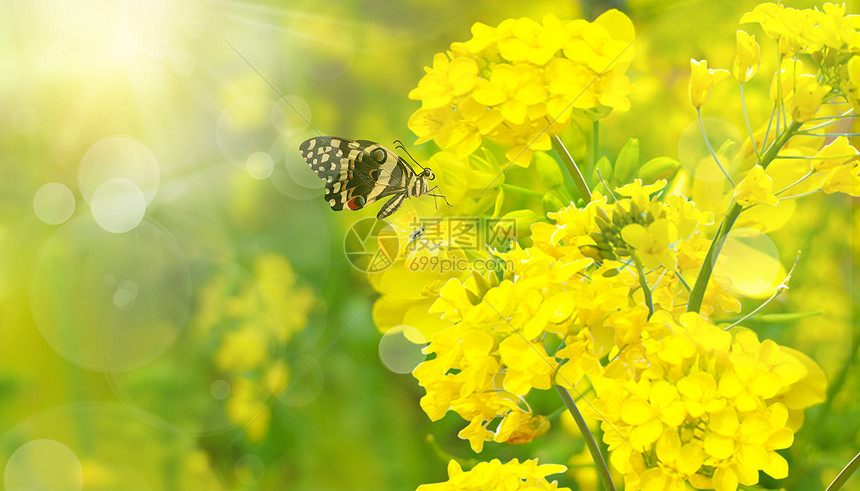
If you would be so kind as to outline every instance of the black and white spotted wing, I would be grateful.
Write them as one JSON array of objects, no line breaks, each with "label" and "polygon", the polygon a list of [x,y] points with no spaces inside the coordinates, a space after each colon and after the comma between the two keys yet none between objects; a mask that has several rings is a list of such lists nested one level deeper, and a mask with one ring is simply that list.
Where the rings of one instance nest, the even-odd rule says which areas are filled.
[{"label": "black and white spotted wing", "polygon": [[299,147],[300,153],[308,164],[325,182],[326,192],[324,198],[330,205],[333,210],[341,210],[346,207],[354,211],[387,196],[396,195],[382,207],[376,218],[382,219],[399,209],[406,197],[417,196],[427,192],[427,178],[433,175],[428,169],[420,175],[416,174],[406,162],[393,151],[375,142],[364,140],[353,140],[334,137],[316,137],[304,141]]}]

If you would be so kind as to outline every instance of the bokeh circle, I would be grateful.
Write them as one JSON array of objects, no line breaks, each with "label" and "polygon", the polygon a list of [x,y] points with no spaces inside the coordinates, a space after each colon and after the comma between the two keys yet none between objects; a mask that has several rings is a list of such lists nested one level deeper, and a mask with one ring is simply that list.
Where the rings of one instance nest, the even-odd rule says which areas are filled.
[{"label": "bokeh circle", "polygon": [[79,190],[87,203],[91,203],[93,194],[107,181],[114,179],[124,179],[130,181],[142,192],[147,205],[152,202],[158,190],[160,177],[160,169],[155,155],[147,145],[137,139],[127,136],[110,136],[97,141],[86,151],[79,164],[78,175]]},{"label": "bokeh circle", "polygon": [[743,296],[756,298],[765,297],[771,294],[779,283],[784,272],[780,259],[779,251],[774,241],[766,234],[756,229],[748,228],[738,228],[730,231],[726,238],[714,269],[714,278],[732,293]]},{"label": "bokeh circle", "polygon": [[44,222],[51,225],[58,225],[64,223],[73,215],[75,207],[75,197],[71,190],[66,186],[60,183],[52,182],[44,185],[37,190],[33,198],[33,209],[38,218]]},{"label": "bokeh circle", "polygon": [[247,486],[252,486],[258,483],[263,477],[265,473],[265,464],[261,458],[252,454],[246,454],[238,459],[234,467],[234,472],[238,481]]},{"label": "bokeh circle", "polygon": [[233,165],[239,168],[245,169],[248,159],[255,153],[262,151],[270,146],[275,132],[271,122],[271,116],[272,106],[274,102],[272,98],[257,96],[242,96],[229,103],[222,111],[216,123],[215,133],[217,145],[223,156]]},{"label": "bokeh circle", "polygon": [[76,454],[70,448],[58,441],[50,439],[36,439],[23,444],[15,450],[6,463],[3,480],[6,491],[80,491],[83,487],[83,469],[80,461]]},{"label": "bokeh circle", "polygon": [[400,374],[407,374],[412,372],[416,366],[425,360],[426,355],[421,352],[427,341],[416,343],[424,338],[423,334],[416,328],[406,325],[399,325],[387,330],[380,340],[378,347],[378,354],[381,361],[388,370]]},{"label": "bokeh circle", "polygon": [[156,417],[140,418],[142,412],[119,404],[99,402],[84,402],[60,405],[32,415],[0,433],[0,468],[5,468],[4,483],[8,490],[38,491],[43,489],[53,491],[89,489],[152,491],[163,488],[166,457],[176,470],[175,488],[185,491],[209,491],[226,488],[206,455],[193,438],[173,432],[156,430],[144,421]]},{"label": "bokeh circle", "polygon": [[168,232],[153,222],[145,220],[126,234],[115,234],[104,231],[84,215],[70,221],[57,230],[45,241],[35,260],[29,287],[31,312],[38,328],[51,347],[70,362],[87,369],[105,372],[129,370],[143,365],[158,357],[172,345],[185,327],[191,308],[191,288],[189,268],[183,251]]},{"label": "bokeh circle", "polygon": [[113,233],[125,233],[137,227],[143,219],[146,212],[146,197],[140,188],[132,181],[122,178],[112,178],[100,185],[92,194],[90,203],[93,218],[100,227],[106,231]]}]

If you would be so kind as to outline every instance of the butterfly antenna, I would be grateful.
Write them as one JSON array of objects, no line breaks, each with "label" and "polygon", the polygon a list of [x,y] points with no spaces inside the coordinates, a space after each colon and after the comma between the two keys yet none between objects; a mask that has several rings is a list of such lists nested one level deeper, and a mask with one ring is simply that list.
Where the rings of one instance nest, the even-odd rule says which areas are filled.
[{"label": "butterfly antenna", "polygon": [[398,139],[393,142],[397,144],[394,148],[398,148],[402,149],[413,162],[422,169],[426,169],[415,159],[414,158],[405,147],[401,140]]}]

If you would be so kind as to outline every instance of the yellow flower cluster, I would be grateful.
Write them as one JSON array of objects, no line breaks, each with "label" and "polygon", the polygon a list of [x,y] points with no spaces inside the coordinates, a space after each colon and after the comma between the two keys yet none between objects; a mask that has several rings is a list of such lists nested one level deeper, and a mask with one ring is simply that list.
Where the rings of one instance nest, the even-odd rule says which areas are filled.
[{"label": "yellow flower cluster", "polygon": [[627,372],[623,378],[594,377],[592,381],[598,396],[593,405],[603,422],[604,439],[609,445],[613,466],[624,474],[625,489],[685,490],[687,481],[696,489],[737,490],[739,484],[750,486],[758,482],[760,470],[779,480],[788,476],[788,462],[775,451],[789,447],[793,441],[793,434],[802,419],[801,410],[825,400],[825,377],[821,369],[801,353],[769,341],[760,342],[752,331],[740,331],[735,336],[709,323],[696,313],[684,313],[678,321],[662,312],[654,315],[651,321],[665,323],[672,331],[671,335],[647,344],[645,356],[650,362],[647,366]]},{"label": "yellow flower cluster", "polygon": [[[740,23],[758,23],[767,37],[777,41],[783,66],[774,75],[771,93],[772,99],[790,102],[792,119],[801,122],[809,120],[816,114],[825,98],[833,94],[843,96],[856,110],[860,110],[860,83],[860,15],[846,15],[846,6],[826,3],[821,11],[817,9],[796,9],[773,3],[764,3],[742,16]],[[754,37],[743,31],[737,31],[737,53],[732,72],[741,84],[752,78],[758,70],[760,48]],[[706,62],[693,61],[690,88],[691,103],[697,108],[706,102],[711,86],[729,74],[724,70],[707,70]],[[815,73],[805,73],[801,62],[795,57],[799,54],[809,54],[817,64]]]},{"label": "yellow flower cluster", "polygon": [[212,279],[204,289],[201,299],[200,316],[195,323],[198,335],[207,337],[218,345],[213,355],[218,378],[229,383],[229,395],[226,399],[226,415],[230,422],[243,427],[253,421],[246,433],[251,440],[259,440],[265,435],[270,415],[266,407],[269,398],[283,389],[289,381],[289,368],[281,358],[284,347],[296,333],[305,328],[310,313],[318,302],[311,287],[300,285],[292,266],[283,256],[266,253],[255,260],[252,282],[226,272]]},{"label": "yellow flower cluster", "polygon": [[735,187],[733,197],[741,206],[764,205],[776,205],[779,201],[807,195],[819,189],[827,194],[841,193],[853,196],[860,196],[860,152],[850,144],[847,137],[840,136],[822,147],[821,138],[798,139],[797,143],[791,142],[782,149],[779,155],[786,158],[777,158],[765,169],[758,165],[754,166]]},{"label": "yellow flower cluster", "polygon": [[740,23],[758,23],[767,36],[780,42],[780,54],[791,57],[799,53],[828,55],[833,56],[841,54],[860,54],[860,40],[857,36],[857,30],[860,26],[860,18],[855,15],[846,15],[846,4],[824,3],[822,9],[797,9],[785,6],[779,3],[762,3],[741,17]]},{"label": "yellow flower cluster", "polygon": [[[434,422],[452,411],[468,422],[458,435],[480,453],[487,442],[525,443],[548,431],[548,421],[526,401],[531,392],[556,386],[573,390],[587,377],[592,380],[594,407],[615,467],[624,475],[625,489],[712,489],[728,491],[757,484],[760,470],[779,480],[788,474],[788,464],[776,451],[789,447],[802,420],[802,410],[824,400],[825,383],[823,371],[801,353],[759,338],[740,327],[728,333],[709,319],[740,310],[740,300],[729,293],[731,261],[719,252],[732,227],[776,227],[768,208],[818,190],[860,195],[860,152],[845,138],[822,130],[850,116],[849,102],[857,110],[860,75],[860,16],[845,15],[845,7],[826,3],[822,10],[789,8],[765,3],[742,17],[741,23],[759,23],[766,37],[775,40],[780,53],[770,91],[775,115],[756,132],[743,105],[751,142],[739,147],[708,148],[732,190],[709,189],[715,205],[705,208],[668,189],[664,180],[645,186],[639,179],[604,194],[595,191],[585,207],[568,206],[531,225],[530,238],[495,254],[507,267],[428,280],[419,301],[387,304],[390,311],[419,309],[423,333],[431,336],[424,353],[431,355],[412,372],[426,392],[420,406]],[[592,23],[545,18],[542,24],[526,19],[505,21],[495,28],[476,23],[472,39],[438,56],[410,97],[423,102],[408,124],[422,142],[434,140],[452,162],[471,156],[488,140],[502,145],[509,161],[529,166],[533,150],[550,149],[550,136],[568,127],[574,109],[626,109],[628,49],[634,35],[628,19],[614,10]],[[716,83],[731,76],[743,86],[758,74],[762,49],[752,34],[736,32],[737,55],[731,70],[708,68],[708,62],[692,60],[687,96],[700,115]],[[450,482],[419,489],[470,489],[487,483],[454,467]],[[547,172],[537,157],[538,174],[550,190],[563,187],[564,178]],[[708,209],[727,211],[715,238],[703,231],[715,221]],[[538,192],[519,181],[504,184],[498,196],[509,190]],[[489,174],[473,172],[482,194]],[[468,197],[469,177],[461,182],[462,197]],[[610,64],[615,71],[588,82]],[[741,292],[743,279],[735,277],[735,292]],[[680,190],[687,184],[680,179],[673,189]]]},{"label": "yellow flower cluster", "polygon": [[548,481],[546,476],[566,471],[566,466],[554,464],[547,464],[539,465],[537,459],[524,461],[520,463],[516,458],[503,465],[498,459],[494,459],[489,462],[480,462],[470,470],[464,472],[461,467],[455,460],[451,460],[448,465],[449,480],[441,483],[420,485],[416,491],[469,491],[502,490],[511,491],[526,490],[571,491],[565,487],[559,488],[556,481]]},{"label": "yellow flower cluster", "polygon": [[811,171],[817,176],[822,177],[820,189],[828,194],[839,192],[853,196],[860,196],[860,152],[848,142],[847,136],[840,136],[820,150],[810,162]]},{"label": "yellow flower cluster", "polygon": [[[794,59],[797,54],[809,54],[819,64],[818,77],[802,76],[796,83],[796,100],[792,116],[798,121],[806,121],[817,110],[822,97],[834,89],[851,103],[856,110],[860,111],[860,45],[860,15],[846,15],[846,4],[825,3],[821,9],[795,9],[776,3],[764,3],[741,17],[741,23],[758,23],[768,37],[777,41],[780,52],[786,59]],[[793,73],[800,74],[800,70],[793,69]],[[789,73],[787,78],[791,79],[793,75]]]},{"label": "yellow flower cluster", "polygon": [[[780,63],[771,81],[770,96],[777,106],[777,112],[785,116],[780,124],[778,116],[773,137],[769,134],[773,121],[765,121],[745,153],[749,170],[734,190],[734,200],[744,206],[778,204],[779,200],[805,195],[819,189],[827,193],[839,192],[855,196],[860,195],[860,163],[857,158],[857,151],[843,136],[823,147],[823,143],[811,144],[808,140],[798,144],[783,138],[777,159],[762,147],[802,129],[813,131],[829,127],[851,111],[839,115],[833,103],[843,101],[852,105],[855,111],[860,110],[858,99],[860,95],[860,15],[846,15],[845,6],[826,3],[822,9],[796,9],[765,2],[743,16],[740,23],[757,23],[767,36],[776,41],[780,51]],[[707,68],[707,61],[692,61],[689,91],[691,104],[698,109],[707,102],[713,86],[730,74],[727,70]],[[761,49],[753,36],[743,31],[737,31],[737,53],[731,74],[742,84],[751,79],[758,71]],[[796,57],[801,54],[808,55],[813,62],[807,66]],[[809,128],[803,125],[818,117],[823,122]],[[797,153],[791,147],[802,147],[806,152]],[[761,151],[753,152],[753,144]]]},{"label": "yellow flower cluster", "polygon": [[[638,181],[618,189],[619,201],[611,205],[601,196],[581,210],[571,207],[551,215],[557,224],[538,223],[532,226],[533,246],[498,255],[514,267],[501,277],[493,272],[486,275],[474,274],[465,280],[450,278],[429,311],[441,313],[445,328],[435,333],[425,351],[436,354],[412,372],[426,391],[420,405],[432,420],[439,420],[451,409],[470,422],[459,434],[479,453],[485,442],[528,442],[547,430],[546,421],[532,412],[523,398],[533,389],[545,390],[557,384],[571,389],[585,375],[624,370],[641,362],[642,340],[665,331],[665,325],[648,321],[649,311],[634,263],[642,265],[647,282],[657,285],[648,292],[655,306],[679,315],[684,309],[688,292],[683,286],[702,264],[707,244],[698,231],[699,224],[712,222],[712,215],[698,212],[692,204],[678,195],[661,202],[651,197],[666,183],[644,186]],[[738,311],[740,302],[723,291],[715,278],[706,293],[705,308]],[[563,347],[548,354],[543,343],[548,336],[563,341]],[[610,356],[613,362],[603,367],[601,359]]]},{"label": "yellow flower cluster", "polygon": [[409,97],[422,102],[422,107],[409,119],[409,127],[418,137],[417,144],[433,140],[444,150],[448,150],[462,158],[478,149],[484,138],[500,143],[508,150],[506,155],[509,160],[523,166],[530,164],[533,150],[551,149],[550,135],[559,133],[569,126],[572,110],[605,107],[622,110],[629,109],[630,82],[625,72],[634,54],[632,45],[635,35],[632,22],[620,11],[610,10],[591,23],[584,20],[564,21],[547,14],[542,23],[526,18],[504,20],[497,28],[478,23],[472,26],[472,38],[466,42],[454,43],[448,53],[439,53]]}]

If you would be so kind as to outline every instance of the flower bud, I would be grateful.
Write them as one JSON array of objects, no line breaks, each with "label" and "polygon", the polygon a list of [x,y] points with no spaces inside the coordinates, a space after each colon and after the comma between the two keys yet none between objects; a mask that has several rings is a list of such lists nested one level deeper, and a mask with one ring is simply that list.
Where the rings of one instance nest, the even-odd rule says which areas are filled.
[{"label": "flower bud", "polygon": [[613,172],[615,182],[621,185],[626,184],[631,181],[639,165],[639,140],[631,137],[620,151],[616,160]]},{"label": "flower bud", "polygon": [[545,152],[539,151],[534,154],[534,160],[537,172],[543,184],[549,189],[555,189],[564,184],[564,177],[561,171],[559,162],[558,162]]},{"label": "flower bud", "polygon": [[672,178],[680,167],[680,163],[676,160],[669,157],[661,156],[650,160],[640,167],[638,172],[638,176],[643,182],[643,184],[651,184],[661,179],[668,180]]},{"label": "flower bud", "polygon": [[698,61],[691,59],[690,65],[691,69],[691,73],[688,88],[688,93],[691,103],[694,107],[699,108],[707,102],[710,96],[712,87],[718,82],[730,75],[729,72],[723,69],[709,69],[707,66],[707,60]]},{"label": "flower bud", "polygon": [[739,29],[736,34],[737,48],[737,52],[732,71],[733,76],[741,83],[751,79],[756,74],[759,67],[760,59],[760,47],[753,36]]},{"label": "flower bud", "polygon": [[542,197],[542,201],[543,209],[545,213],[554,212],[559,210],[565,206],[561,199],[553,192],[548,192]]}]

